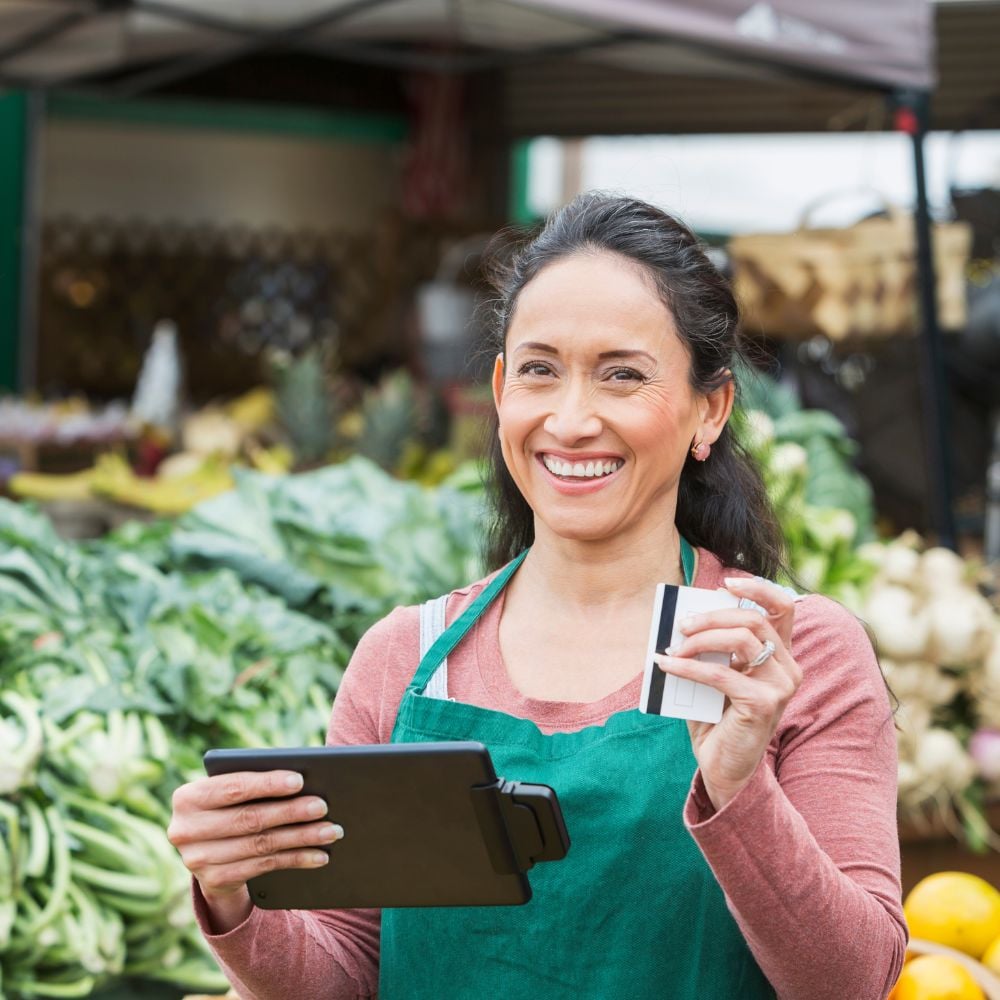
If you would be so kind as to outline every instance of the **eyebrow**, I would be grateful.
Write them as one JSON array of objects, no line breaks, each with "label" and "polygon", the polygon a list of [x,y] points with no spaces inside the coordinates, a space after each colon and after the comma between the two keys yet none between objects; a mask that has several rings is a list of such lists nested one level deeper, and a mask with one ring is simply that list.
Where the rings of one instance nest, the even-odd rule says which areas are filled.
[{"label": "eyebrow", "polygon": [[[598,355],[598,359],[621,359],[641,357],[655,364],[657,360],[646,351],[633,349],[617,349],[603,352]],[[554,347],[541,342],[523,342],[516,347],[514,351],[531,350],[554,355],[558,355],[558,350]]]}]

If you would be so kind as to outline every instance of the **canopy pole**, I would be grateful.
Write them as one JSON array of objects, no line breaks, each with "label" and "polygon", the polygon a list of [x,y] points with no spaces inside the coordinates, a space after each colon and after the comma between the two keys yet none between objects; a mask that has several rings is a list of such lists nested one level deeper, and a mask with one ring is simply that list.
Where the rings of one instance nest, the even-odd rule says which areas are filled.
[{"label": "canopy pole", "polygon": [[21,389],[19,350],[21,346],[20,305],[22,260],[27,122],[27,95],[19,91],[0,94],[0,189],[5,195],[0,201],[0,393],[6,391],[15,392]]},{"label": "canopy pole", "polygon": [[19,339],[18,380],[22,390],[38,388],[38,308],[42,231],[41,203],[42,135],[45,114],[46,94],[42,88],[32,88],[26,95],[21,253],[19,309]]},{"label": "canopy pole", "polygon": [[927,197],[924,152],[924,143],[929,121],[929,91],[899,91],[895,96],[895,127],[911,136],[914,158],[916,201],[914,220],[917,249],[917,274],[920,329],[920,345],[927,490],[930,523],[939,545],[955,550],[957,542],[952,503],[952,473],[948,387],[944,365],[941,332],[938,319],[936,279],[932,248],[932,229]]}]

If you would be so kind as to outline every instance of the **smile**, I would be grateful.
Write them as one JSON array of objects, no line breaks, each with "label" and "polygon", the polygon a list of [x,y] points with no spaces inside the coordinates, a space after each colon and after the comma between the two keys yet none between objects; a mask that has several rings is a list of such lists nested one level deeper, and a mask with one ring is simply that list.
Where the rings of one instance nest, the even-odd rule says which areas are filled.
[{"label": "smile", "polygon": [[622,459],[598,460],[571,463],[549,455],[543,454],[541,460],[549,472],[561,478],[600,478],[611,474],[618,470],[624,463]]}]

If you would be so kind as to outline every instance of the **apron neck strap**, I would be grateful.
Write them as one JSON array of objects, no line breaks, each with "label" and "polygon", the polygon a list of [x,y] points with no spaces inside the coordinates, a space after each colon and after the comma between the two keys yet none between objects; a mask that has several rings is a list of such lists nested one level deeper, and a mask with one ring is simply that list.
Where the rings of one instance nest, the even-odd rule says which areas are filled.
[{"label": "apron neck strap", "polygon": [[[530,551],[526,549],[502,569],[452,625],[445,630],[430,647],[422,659],[410,685],[410,690],[422,690],[439,666],[465,636],[481,615],[501,592]],[[696,567],[696,555],[692,546],[681,535],[680,540],[680,553],[684,582],[686,586],[692,585]]]},{"label": "apron neck strap", "polygon": [[686,586],[692,586],[694,580],[696,569],[696,555],[695,551],[688,541],[682,536],[679,536],[680,552],[684,584]]},{"label": "apron neck strap", "polygon": [[440,664],[463,638],[486,609],[501,592],[513,574],[524,560],[529,550],[525,550],[503,568],[451,626],[446,629],[431,646],[421,661],[417,671],[410,685],[410,689],[422,689]]}]

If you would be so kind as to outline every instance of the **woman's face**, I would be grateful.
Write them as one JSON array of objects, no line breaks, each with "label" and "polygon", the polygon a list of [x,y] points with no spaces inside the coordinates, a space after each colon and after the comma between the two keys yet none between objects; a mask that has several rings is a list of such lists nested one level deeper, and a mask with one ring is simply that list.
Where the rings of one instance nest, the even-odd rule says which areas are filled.
[{"label": "woman's face", "polygon": [[547,266],[521,290],[508,331],[505,361],[498,357],[493,382],[502,450],[509,471],[538,520],[558,536],[587,542],[662,530],[673,524],[679,475],[695,437],[711,443],[721,431],[731,402],[731,390],[722,393],[730,402],[696,394],[689,384],[690,357],[675,328],[673,317],[639,267],[613,254],[577,254]]}]

